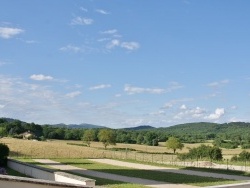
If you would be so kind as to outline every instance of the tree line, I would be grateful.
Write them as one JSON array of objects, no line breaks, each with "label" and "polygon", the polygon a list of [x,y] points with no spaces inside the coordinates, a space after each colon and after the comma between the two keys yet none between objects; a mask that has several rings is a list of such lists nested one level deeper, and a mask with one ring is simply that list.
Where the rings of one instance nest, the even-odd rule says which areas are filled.
[{"label": "tree line", "polygon": [[[227,148],[235,148],[240,146],[245,149],[250,148],[250,132],[249,134],[250,123],[244,123],[240,122],[224,124],[208,123],[200,122],[202,123],[191,123],[169,127],[163,128],[159,128],[143,130],[119,129],[107,129],[112,131],[113,139],[117,143],[140,144],[155,146],[157,146],[159,142],[164,142],[168,140],[168,138],[173,136],[179,139],[181,143],[201,143],[207,140],[214,140],[214,146],[218,147]],[[31,132],[34,136],[30,138],[34,138],[40,140],[50,139],[73,140],[82,140],[85,132],[90,129],[74,129],[63,127],[57,127],[49,125],[40,125],[33,123],[28,123],[17,120],[9,121],[4,118],[0,118],[0,136],[7,136],[16,137],[22,138],[22,133],[27,132]],[[103,128],[98,128],[93,130],[93,141],[100,141],[99,133]]]}]

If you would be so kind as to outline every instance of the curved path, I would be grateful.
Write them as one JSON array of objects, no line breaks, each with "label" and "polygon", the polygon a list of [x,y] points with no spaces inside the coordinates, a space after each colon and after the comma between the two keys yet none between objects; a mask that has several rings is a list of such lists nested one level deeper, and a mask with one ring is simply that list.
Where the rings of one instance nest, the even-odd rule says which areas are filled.
[{"label": "curved path", "polygon": [[[250,177],[234,175],[230,175],[214,173],[197,171],[189,170],[182,170],[174,168],[161,167],[157,166],[147,165],[135,163],[125,162],[116,160],[108,159],[87,159],[96,162],[114,165],[117,166],[122,166],[139,169],[150,170],[165,172],[169,172],[179,174],[195,175],[196,176],[209,177],[226,179],[235,180],[246,181],[250,181]],[[249,186],[250,188],[250,185]]]},{"label": "curved path", "polygon": [[194,186],[187,185],[181,184],[175,184],[164,182],[151,180],[139,178],[136,178],[124,176],[114,174],[99,172],[76,167],[74,166],[62,164],[62,163],[46,159],[34,159],[34,161],[45,164],[51,167],[56,169],[65,170],[69,172],[76,173],[89,176],[96,177],[124,182],[137,184],[141,184],[149,187],[160,188],[168,188],[166,187],[173,188],[194,188]]},{"label": "curved path", "polygon": [[[34,159],[34,161],[45,164],[51,167],[56,169],[65,170],[69,172],[76,173],[88,176],[120,181],[129,183],[140,184],[150,187],[159,188],[193,188],[197,186],[193,186],[182,184],[176,184],[163,182],[139,178],[130,177],[113,174],[94,171],[76,167],[74,166],[62,164],[62,163],[46,159]],[[212,186],[206,187],[209,188],[250,188],[250,177],[240,176],[234,175],[230,175],[214,173],[196,171],[188,170],[182,170],[171,168],[163,167],[148,165],[133,163],[125,162],[116,160],[108,159],[87,159],[96,162],[114,165],[117,166],[122,166],[139,169],[159,171],[162,172],[169,172],[179,174],[183,174],[199,176],[219,178],[244,181],[248,181],[249,182],[228,185]]]}]

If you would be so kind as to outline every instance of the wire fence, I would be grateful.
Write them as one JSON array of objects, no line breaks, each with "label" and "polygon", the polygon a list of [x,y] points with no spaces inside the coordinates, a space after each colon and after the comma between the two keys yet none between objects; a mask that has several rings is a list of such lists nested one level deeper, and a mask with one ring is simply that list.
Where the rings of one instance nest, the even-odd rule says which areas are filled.
[{"label": "wire fence", "polygon": [[229,170],[236,170],[241,171],[250,172],[250,161],[245,160],[247,161],[231,162],[230,160],[214,161],[206,161],[197,159],[195,160],[188,160],[182,161],[178,159],[176,155],[172,154],[163,154],[147,153],[143,153],[136,151],[119,151],[105,150],[93,148],[89,148],[86,151],[82,150],[74,150],[52,149],[54,150],[44,148],[40,149],[32,148],[34,149],[28,149],[24,152],[25,151],[11,151],[9,156],[13,158],[48,158],[52,159],[61,158],[73,158],[77,159],[82,158],[86,159],[91,158],[104,158],[124,160],[130,160],[142,162],[163,164],[175,166],[186,167],[190,167],[211,168]]}]

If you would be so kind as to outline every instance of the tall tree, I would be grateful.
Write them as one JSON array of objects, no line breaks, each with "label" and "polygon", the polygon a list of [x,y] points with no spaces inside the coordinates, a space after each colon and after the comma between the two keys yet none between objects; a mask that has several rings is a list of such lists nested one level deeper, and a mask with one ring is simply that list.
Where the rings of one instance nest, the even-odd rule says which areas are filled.
[{"label": "tall tree", "polygon": [[116,143],[116,137],[114,131],[110,129],[101,129],[98,134],[98,138],[100,142],[101,141],[103,144],[105,148],[106,149],[108,145],[115,145]]},{"label": "tall tree", "polygon": [[95,139],[95,130],[91,129],[86,129],[88,130],[85,130],[83,135],[82,140],[87,143],[88,147],[90,147],[91,141],[94,141]]},{"label": "tall tree", "polygon": [[174,154],[178,148],[179,149],[181,150],[184,146],[180,141],[178,138],[173,137],[169,137],[169,138],[166,142],[166,146],[168,149],[172,149],[173,151]]}]

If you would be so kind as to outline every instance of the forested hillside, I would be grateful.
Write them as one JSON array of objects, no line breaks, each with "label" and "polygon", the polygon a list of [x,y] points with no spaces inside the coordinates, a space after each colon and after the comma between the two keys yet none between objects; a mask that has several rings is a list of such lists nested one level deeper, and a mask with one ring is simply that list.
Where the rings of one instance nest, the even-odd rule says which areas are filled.
[{"label": "forested hillside", "polygon": [[[220,124],[204,122],[197,123],[190,123],[177,125],[169,127],[161,128],[156,128],[149,126],[143,126],[135,127],[127,129],[112,129],[116,138],[115,139],[117,143],[132,143],[152,145],[158,145],[158,142],[164,142],[171,136],[179,138],[182,142],[187,143],[192,143],[203,142],[207,140],[213,140],[219,146],[236,147],[239,145],[246,146],[250,144],[250,123],[236,122]],[[40,125],[33,123],[28,123],[17,120],[10,119],[4,118],[0,118],[0,137],[7,136],[18,138],[23,138],[23,133],[28,132],[33,134],[32,138],[40,140],[49,139],[81,140],[84,134],[84,132],[90,128],[93,128],[95,135],[93,141],[99,141],[98,134],[100,130],[107,127],[91,126],[88,123],[88,128],[81,128],[81,126],[73,125],[75,126],[69,126],[62,124],[56,126],[50,125]]]}]

